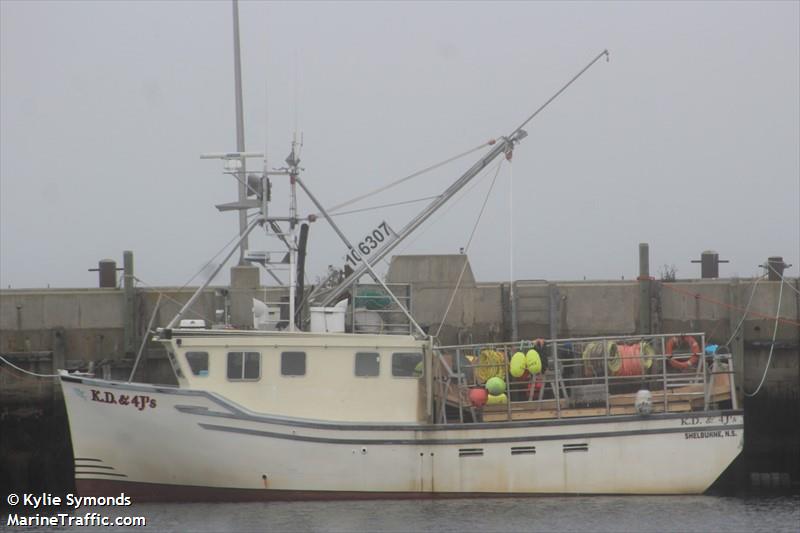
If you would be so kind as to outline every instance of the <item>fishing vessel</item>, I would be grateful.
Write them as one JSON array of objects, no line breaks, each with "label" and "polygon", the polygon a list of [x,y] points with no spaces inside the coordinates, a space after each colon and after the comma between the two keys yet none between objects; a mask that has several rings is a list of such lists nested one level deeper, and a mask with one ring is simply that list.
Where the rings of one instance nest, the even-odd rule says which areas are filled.
[{"label": "fishing vessel", "polygon": [[[414,321],[413,305],[376,273],[373,267],[471,180],[497,161],[508,160],[526,134],[523,128],[544,106],[509,134],[491,142],[475,164],[397,233],[383,223],[356,244],[347,239],[301,177],[298,142],[294,142],[285,167],[245,175],[244,160],[264,155],[239,152],[207,155],[222,160],[253,197],[225,207],[253,215],[215,274],[257,227],[286,245],[290,275],[286,319],[239,329],[183,318],[214,277],[202,285],[169,323],[152,331],[153,339],[163,345],[176,376],[177,387],[100,379],[90,375],[60,372],[74,452],[76,488],[81,495],[127,495],[138,501],[461,497],[542,494],[697,494],[706,490],[741,451],[743,443],[743,414],[736,403],[731,357],[708,348],[702,332],[598,338],[534,339],[446,346]],[[326,279],[308,292],[301,288],[307,224],[319,217],[328,221],[347,247],[350,266],[338,284]],[[289,214],[275,217],[269,210],[271,179],[289,180]],[[301,216],[297,207],[298,188],[304,191],[319,213]],[[269,255],[250,252],[244,257],[269,269]],[[559,91],[557,95],[608,52],[603,52]],[[366,275],[373,279],[368,291],[358,284]]]}]

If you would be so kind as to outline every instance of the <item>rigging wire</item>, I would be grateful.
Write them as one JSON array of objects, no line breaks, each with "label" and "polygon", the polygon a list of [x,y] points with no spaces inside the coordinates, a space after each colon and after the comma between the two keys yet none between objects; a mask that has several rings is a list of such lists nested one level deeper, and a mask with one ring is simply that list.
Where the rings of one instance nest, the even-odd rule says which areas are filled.
[{"label": "rigging wire", "polygon": [[486,195],[484,201],[467,242],[464,248],[464,260],[462,268],[441,321],[437,330],[435,337],[438,337],[443,327],[459,288],[468,263],[468,251],[491,194],[499,174],[502,163],[502,159],[500,159],[497,165],[496,171]]},{"label": "rigging wire", "polygon": [[607,63],[610,59],[610,55],[607,49],[605,49],[571,79],[560,89],[544,103],[519,126],[508,136],[510,137],[518,132],[543,110],[585,72],[597,62],[601,57],[605,56]]},{"label": "rigging wire", "polygon": [[[135,280],[144,286],[156,292],[160,297],[162,296],[166,299],[175,304],[180,308],[187,302],[181,302],[171,297],[157,288],[157,287],[144,282],[141,278],[134,276]],[[208,316],[204,315],[199,312],[192,309],[190,309],[186,312],[193,314],[199,318],[210,321],[209,323],[214,322],[208,318]]]},{"label": "rigging wire", "polygon": [[180,291],[184,289],[218,257],[232,243],[240,237],[240,234],[237,232],[232,239],[231,239],[210,259],[194,274],[177,290]]},{"label": "rigging wire", "polygon": [[423,201],[434,199],[439,197],[439,195],[432,195],[434,196],[429,196],[412,200],[403,201],[385,204],[369,207],[357,209],[330,214],[330,216],[337,216],[346,215],[369,211],[384,208],[416,203]]},{"label": "rigging wire", "polygon": [[753,397],[758,394],[765,381],[769,368],[774,350],[775,343],[779,321],[782,296],[784,284],[783,278],[780,285],[774,329],[769,354],[761,380],[755,391],[752,393],[747,393],[742,389],[743,394],[747,397]]},{"label": "rigging wire", "polygon": [[[491,173],[487,171],[492,167],[487,167],[480,172],[478,176],[468,186],[458,193],[458,196],[451,201],[432,221],[418,231],[413,238],[409,239],[402,245],[398,246],[395,256],[401,254],[419,240],[427,231],[436,226],[435,222],[440,221],[474,189],[478,186],[483,179]],[[385,262],[389,260],[384,259]]]},{"label": "rigging wire", "polygon": [[[417,171],[407,176],[401,178],[372,191],[361,195],[357,197],[329,208],[328,211],[331,214],[340,209],[374,195],[378,194],[398,185],[456,160],[495,143],[494,138],[480,145],[442,161]],[[321,213],[317,213],[316,216],[321,216]]]},{"label": "rigging wire", "polygon": [[150,318],[144,335],[138,351],[128,379],[129,384],[133,380],[145,347],[149,339],[148,338],[160,306],[163,294],[159,292],[159,295]]}]

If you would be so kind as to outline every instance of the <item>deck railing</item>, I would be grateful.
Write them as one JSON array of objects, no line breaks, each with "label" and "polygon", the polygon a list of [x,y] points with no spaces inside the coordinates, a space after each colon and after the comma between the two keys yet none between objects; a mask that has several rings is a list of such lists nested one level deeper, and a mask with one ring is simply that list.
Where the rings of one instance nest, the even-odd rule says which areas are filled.
[{"label": "deck railing", "polygon": [[[439,423],[474,421],[498,421],[595,416],[607,416],[672,412],[708,411],[727,401],[736,409],[731,354],[707,353],[704,333],[682,333],[675,335],[648,335],[580,338],[434,347],[434,375],[435,421]],[[502,393],[487,396],[488,403],[482,404],[490,377],[501,378]],[[526,364],[530,350],[535,350],[543,369],[534,373],[536,356],[531,356],[533,365]],[[520,376],[520,357],[526,357],[525,372]],[[515,366],[510,369],[510,363],[517,352]]]}]

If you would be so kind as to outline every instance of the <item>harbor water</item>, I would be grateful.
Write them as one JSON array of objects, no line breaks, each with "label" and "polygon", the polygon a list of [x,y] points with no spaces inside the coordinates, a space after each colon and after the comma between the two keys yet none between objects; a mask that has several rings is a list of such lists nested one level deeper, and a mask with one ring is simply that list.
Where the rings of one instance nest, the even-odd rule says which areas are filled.
[{"label": "harbor water", "polygon": [[111,531],[215,532],[236,531],[405,532],[409,531],[478,532],[550,531],[635,532],[645,531],[662,532],[800,532],[800,494],[776,496],[740,497],[718,496],[623,496],[527,497],[488,499],[302,502],[236,503],[136,504],[123,508],[82,508],[70,514],[81,517],[88,511],[97,511],[107,516],[144,516],[147,522],[145,527],[9,527],[5,509],[0,531],[90,531],[94,530]]}]

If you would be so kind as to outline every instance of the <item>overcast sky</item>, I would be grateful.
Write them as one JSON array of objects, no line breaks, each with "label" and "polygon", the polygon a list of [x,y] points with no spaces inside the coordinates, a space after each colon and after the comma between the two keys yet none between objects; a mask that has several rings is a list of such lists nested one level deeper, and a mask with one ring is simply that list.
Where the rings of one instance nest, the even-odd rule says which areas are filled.
[{"label": "overcast sky", "polygon": [[[665,264],[675,264],[680,278],[699,277],[699,266],[689,263],[711,248],[731,263],[721,266],[721,276],[752,276],[768,256],[781,255],[794,266],[786,274],[798,276],[800,258],[800,2],[713,2],[269,3],[243,2],[240,6],[247,150],[267,151],[276,166],[285,158],[296,121],[304,136],[305,180],[322,202],[331,206],[476,146],[490,138],[507,134],[604,48],[610,49],[611,62],[599,62],[528,126],[529,137],[515,151],[513,170],[503,164],[469,253],[478,280],[508,280],[512,223],[515,279],[629,279],[637,276],[638,242],[650,243],[652,273]],[[236,200],[236,182],[222,173],[220,161],[200,161],[199,153],[235,150],[231,2],[51,2],[0,1],[0,283],[3,288],[96,286],[98,274],[86,272],[104,257],[122,262],[122,250],[134,250],[137,275],[148,284],[182,284],[238,231],[235,214],[217,212],[213,204]],[[492,179],[487,172],[399,249],[403,253],[455,253],[466,244]],[[438,194],[477,159],[475,154],[353,207],[367,207]],[[384,220],[398,231],[425,203],[337,217],[353,242]],[[308,273],[313,280],[330,264],[342,265],[345,248],[321,220],[311,227]],[[276,183],[273,214],[286,213],[283,183]],[[272,241],[251,238],[252,249],[279,249]],[[301,213],[315,210],[301,197]]]}]

